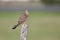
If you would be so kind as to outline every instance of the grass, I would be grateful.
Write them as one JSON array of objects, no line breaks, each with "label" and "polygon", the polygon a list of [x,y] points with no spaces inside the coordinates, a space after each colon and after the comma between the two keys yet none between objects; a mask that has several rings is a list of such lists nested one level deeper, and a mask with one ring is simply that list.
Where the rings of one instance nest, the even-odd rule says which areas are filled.
[{"label": "grass", "polygon": [[[60,12],[53,12],[39,11],[30,11],[30,13],[29,11],[30,15],[27,21],[25,22],[29,24],[29,28],[27,40],[60,40]],[[12,30],[11,28],[17,23],[19,16],[21,16],[22,11],[19,12],[19,11],[12,12],[8,11],[9,12],[3,11],[5,12],[0,12],[0,40],[20,40],[20,36],[21,24],[20,27],[16,28],[18,29]]]}]

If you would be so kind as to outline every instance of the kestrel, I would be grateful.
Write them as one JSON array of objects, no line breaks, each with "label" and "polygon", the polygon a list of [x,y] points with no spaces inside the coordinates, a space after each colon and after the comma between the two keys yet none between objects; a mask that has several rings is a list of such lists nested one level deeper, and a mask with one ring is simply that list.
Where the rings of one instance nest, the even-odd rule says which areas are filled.
[{"label": "kestrel", "polygon": [[21,24],[23,24],[25,22],[29,15],[28,10],[24,10],[26,11],[21,15],[23,16],[19,17],[18,23],[11,29],[14,29]]}]

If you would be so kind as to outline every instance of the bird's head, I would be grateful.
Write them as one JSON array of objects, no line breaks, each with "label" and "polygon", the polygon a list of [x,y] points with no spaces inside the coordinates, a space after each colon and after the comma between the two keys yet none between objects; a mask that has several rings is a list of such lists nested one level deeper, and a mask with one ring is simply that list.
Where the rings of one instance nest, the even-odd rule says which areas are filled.
[{"label": "bird's head", "polygon": [[25,11],[25,15],[28,16],[29,16],[29,13],[27,9]]}]

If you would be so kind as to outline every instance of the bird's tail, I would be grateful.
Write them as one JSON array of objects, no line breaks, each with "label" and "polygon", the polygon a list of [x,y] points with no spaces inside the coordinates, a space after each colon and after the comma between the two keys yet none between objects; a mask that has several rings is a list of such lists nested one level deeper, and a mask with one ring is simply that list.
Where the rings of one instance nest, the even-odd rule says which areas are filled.
[{"label": "bird's tail", "polygon": [[19,23],[12,28],[13,29],[14,29],[21,24],[19,24]]}]

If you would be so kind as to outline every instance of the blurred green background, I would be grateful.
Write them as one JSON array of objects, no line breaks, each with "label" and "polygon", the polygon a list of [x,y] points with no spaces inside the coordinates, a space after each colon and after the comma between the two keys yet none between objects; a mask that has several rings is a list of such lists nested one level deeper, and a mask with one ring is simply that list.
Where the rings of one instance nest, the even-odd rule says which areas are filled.
[{"label": "blurred green background", "polygon": [[[29,23],[29,28],[28,33],[27,40],[60,40],[60,12],[51,12],[47,11],[49,12],[45,11],[29,11],[29,17],[27,21],[26,22],[28,25]],[[21,14],[23,11],[0,11],[0,40],[20,40],[20,37],[21,25],[17,28],[14,30],[10,29],[17,23],[19,16],[20,18]]]},{"label": "blurred green background", "polygon": [[[25,8],[27,8],[29,12],[29,17],[27,21],[26,22],[29,26],[27,38],[27,40],[60,40],[60,0],[27,0],[27,2],[25,1],[26,2],[21,2],[16,0],[12,1],[13,0],[6,0],[4,1],[0,0],[0,40],[20,40],[21,24],[18,28],[17,27],[14,31],[12,28],[16,23],[17,25],[17,22],[22,13],[24,12]],[[44,5],[47,4],[49,5]]]}]

